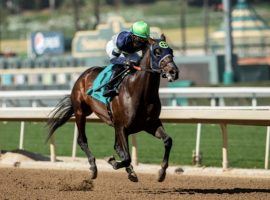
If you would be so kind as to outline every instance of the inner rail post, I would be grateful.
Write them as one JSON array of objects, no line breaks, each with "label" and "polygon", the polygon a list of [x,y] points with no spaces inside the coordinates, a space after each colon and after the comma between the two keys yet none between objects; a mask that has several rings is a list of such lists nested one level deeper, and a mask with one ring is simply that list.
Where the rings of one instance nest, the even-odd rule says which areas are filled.
[{"label": "inner rail post", "polygon": [[229,165],[228,158],[228,143],[227,128],[227,124],[220,124],[222,132],[223,143],[222,147],[222,151],[223,161],[222,163],[223,171],[226,171],[227,170]]},{"label": "inner rail post", "polygon": [[196,165],[198,166],[202,163],[199,162],[201,162],[200,153],[200,146],[201,130],[201,123],[199,123],[197,124],[196,143],[195,158]]},{"label": "inner rail post", "polygon": [[131,135],[132,143],[132,164],[136,166],[138,165],[138,159],[137,148],[137,144],[136,137],[133,133],[133,135]]},{"label": "inner rail post", "polygon": [[24,138],[25,122],[23,121],[21,122],[20,133],[19,148],[19,149],[23,149]]},{"label": "inner rail post", "polygon": [[53,134],[50,139],[50,158],[51,162],[56,162],[56,158],[55,145],[55,139]]},{"label": "inner rail post", "polygon": [[72,160],[75,160],[76,156],[76,149],[77,145],[78,131],[77,125],[75,123],[74,130],[74,136],[73,140],[72,153]]},{"label": "inner rail post", "polygon": [[269,167],[269,157],[270,143],[270,126],[267,126],[267,131],[266,142],[265,157],[265,169],[268,169]]}]

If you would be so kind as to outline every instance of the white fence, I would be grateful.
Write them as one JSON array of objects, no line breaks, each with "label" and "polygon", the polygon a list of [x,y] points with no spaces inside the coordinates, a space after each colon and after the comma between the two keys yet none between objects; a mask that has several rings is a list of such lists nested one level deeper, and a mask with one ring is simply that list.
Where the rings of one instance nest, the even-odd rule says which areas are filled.
[{"label": "white fence", "polygon": [[250,105],[255,106],[259,105],[258,104],[257,99],[259,98],[263,98],[270,97],[270,88],[268,87],[214,87],[192,87],[188,88],[160,88],[159,92],[161,98],[168,98],[173,99],[173,104],[175,107],[177,98],[205,98],[210,99],[210,106],[225,106],[225,103],[224,98],[246,98],[250,99]]},{"label": "white fence", "polygon": [[[238,88],[224,87],[191,87],[189,88],[160,88],[159,91],[160,97],[163,99],[171,99],[173,103],[171,104],[174,106],[178,105],[176,104],[177,98],[205,98],[210,100],[209,106],[225,106],[224,98],[246,98],[250,99],[250,106],[257,106],[258,104],[257,99],[260,98],[266,98],[266,97],[270,98],[270,87],[236,87]],[[70,94],[70,90],[52,90],[48,91],[44,90],[36,91],[0,91],[0,102],[3,108],[6,106],[7,101],[12,100],[28,100],[32,102],[32,106],[37,106],[37,101],[42,100],[58,100],[65,95]]]},{"label": "white fence", "polygon": [[[255,110],[254,107],[246,107],[242,108],[230,107],[220,107],[216,108],[212,107],[198,107],[194,108],[186,107],[181,108],[179,107],[170,107],[168,108],[163,108],[161,114],[160,118],[165,122],[184,123],[215,123],[220,124],[222,132],[223,144],[222,148],[223,160],[223,168],[224,170],[228,168],[228,149],[227,128],[227,124],[259,125],[270,126],[270,107],[257,107]],[[20,137],[20,148],[23,148],[24,128],[24,121],[44,121],[48,119],[48,113],[54,108],[0,108],[0,121],[23,121],[21,126]],[[270,129],[267,127],[267,134],[265,156],[265,168],[268,169],[269,157],[269,140]],[[136,162],[138,160],[137,155],[136,139],[133,135],[132,141],[133,145],[132,160]],[[50,144],[51,154],[51,160],[54,161],[56,160],[55,156],[54,143],[53,137]],[[76,153],[76,144],[77,132],[76,130],[74,136],[72,156],[75,157]],[[196,147],[196,155],[199,156],[200,136],[197,136]],[[88,121],[100,121],[95,115],[91,115],[88,119]]]},{"label": "white fence", "polygon": [[[198,123],[196,146],[196,158],[199,158],[200,138],[200,123],[212,123],[220,124],[222,132],[223,144],[223,167],[225,170],[228,166],[227,149],[227,124],[232,124],[255,125],[270,126],[270,107],[265,107],[257,106],[256,98],[261,97],[270,97],[270,88],[193,88],[169,89],[161,88],[160,91],[161,96],[166,98],[175,97],[173,98],[184,97],[212,98],[237,97],[251,98],[251,107],[214,107],[211,102],[212,107],[163,107],[161,114],[161,118],[164,122],[185,123]],[[6,107],[5,101],[12,99],[29,99],[33,101],[42,99],[59,99],[64,95],[69,94],[69,91],[21,91],[17,92],[0,92],[0,99],[2,102],[2,108],[0,108],[0,121],[45,121],[48,117],[48,113],[53,108],[12,108]],[[270,131],[269,127],[267,129],[265,156],[265,168],[268,169],[269,160],[269,149]],[[75,157],[76,153],[76,139],[77,129],[75,128],[72,157]],[[23,148],[24,122],[22,122],[21,129],[20,148]],[[133,146],[133,160],[137,161],[136,146]],[[93,115],[87,120],[94,121],[99,121],[95,115]],[[134,136],[132,139],[134,145],[137,142]],[[52,154],[52,160],[56,159]],[[37,106],[34,102],[32,106]]]}]

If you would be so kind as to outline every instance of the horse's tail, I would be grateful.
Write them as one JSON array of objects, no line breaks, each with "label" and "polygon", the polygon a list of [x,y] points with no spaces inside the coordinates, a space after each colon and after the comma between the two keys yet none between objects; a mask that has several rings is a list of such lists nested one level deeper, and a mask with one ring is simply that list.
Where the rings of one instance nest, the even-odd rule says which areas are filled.
[{"label": "horse's tail", "polygon": [[49,114],[50,118],[48,119],[47,124],[49,130],[48,135],[46,141],[47,142],[56,130],[57,129],[64,124],[73,116],[74,112],[71,100],[70,95],[66,95],[63,99],[59,101],[54,110]]}]

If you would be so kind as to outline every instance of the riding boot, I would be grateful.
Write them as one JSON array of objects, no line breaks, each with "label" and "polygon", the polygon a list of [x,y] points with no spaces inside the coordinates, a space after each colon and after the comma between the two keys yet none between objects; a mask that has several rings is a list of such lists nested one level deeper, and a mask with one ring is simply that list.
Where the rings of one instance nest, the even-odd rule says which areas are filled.
[{"label": "riding boot", "polygon": [[109,82],[110,82],[106,87],[105,85],[105,90],[103,94],[104,97],[113,97],[117,95],[118,95],[118,91],[116,87],[117,80],[115,80],[111,82],[110,81],[114,79],[121,71],[121,67],[123,66],[114,66],[114,68]]}]

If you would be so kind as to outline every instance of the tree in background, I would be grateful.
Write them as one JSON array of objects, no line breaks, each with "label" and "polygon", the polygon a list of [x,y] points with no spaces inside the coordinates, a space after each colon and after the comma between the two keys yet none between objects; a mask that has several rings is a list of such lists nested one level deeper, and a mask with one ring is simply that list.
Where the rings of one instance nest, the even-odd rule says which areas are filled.
[{"label": "tree in background", "polygon": [[94,7],[93,5],[94,9],[95,21],[95,23],[93,27],[93,29],[96,29],[97,26],[100,22],[100,0],[94,0]]},{"label": "tree in background", "polygon": [[204,6],[203,4],[204,10],[204,49],[206,55],[208,52],[209,36],[209,7],[208,9],[209,4],[209,0],[204,0],[203,3],[204,1]]},{"label": "tree in background", "polygon": [[49,0],[49,6],[51,10],[54,10],[55,8],[55,0]]},{"label": "tree in background", "polygon": [[131,4],[142,3],[140,4],[145,3],[153,3],[157,1],[155,0],[123,0],[123,3],[127,4]]},{"label": "tree in background", "polygon": [[[122,0],[123,3],[128,5],[132,4],[136,4],[141,3],[141,4],[146,3],[153,3],[157,1],[155,0]],[[110,5],[115,5],[115,0],[106,0],[105,2]]]},{"label": "tree in background", "polygon": [[[188,0],[188,4],[192,6],[199,6],[199,7],[203,6],[204,2],[203,0]],[[209,0],[208,3],[208,5],[212,6],[217,4],[221,4],[222,2],[222,0]],[[269,0],[249,0],[249,3],[256,3],[269,2]],[[238,0],[231,0],[232,5],[236,4]]]},{"label": "tree in background", "polygon": [[1,47],[2,36],[4,28],[5,27],[9,26],[8,25],[7,15],[8,15],[7,11],[1,6],[0,7],[0,54],[2,50]]},{"label": "tree in background", "polygon": [[185,54],[186,52],[186,47],[187,49],[186,44],[186,14],[187,4],[187,0],[182,0],[181,3],[180,16],[180,20],[181,36],[181,41],[182,45],[181,46],[182,54]]},{"label": "tree in background", "polygon": [[60,6],[65,0],[26,0],[1,0],[1,5],[3,8],[7,8],[8,10],[16,8],[16,7],[20,9],[18,10],[38,10],[46,8],[56,8]]},{"label": "tree in background", "polygon": [[81,29],[80,26],[79,19],[80,21],[79,17],[80,1],[81,0],[72,0],[74,15],[74,26],[76,31],[80,30]]}]

